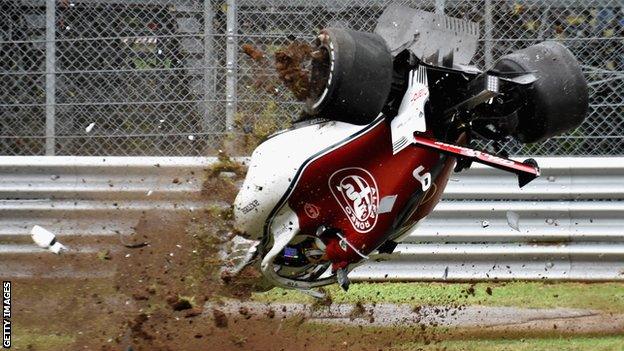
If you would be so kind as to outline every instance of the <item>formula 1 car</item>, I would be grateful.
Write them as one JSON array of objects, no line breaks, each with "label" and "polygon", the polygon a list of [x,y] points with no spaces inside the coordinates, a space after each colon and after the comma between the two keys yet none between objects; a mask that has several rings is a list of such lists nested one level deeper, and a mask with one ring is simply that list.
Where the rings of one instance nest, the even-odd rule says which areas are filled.
[{"label": "formula 1 car", "polygon": [[243,266],[256,264],[269,285],[302,290],[315,294],[313,288],[337,282],[345,291],[349,285],[348,273],[372,255],[391,252],[436,207],[452,171],[460,171],[477,162],[517,174],[520,188],[540,175],[538,166],[532,158],[521,162],[467,147],[473,139],[502,140],[513,138],[522,143],[534,143],[576,128],[586,117],[588,106],[587,85],[576,59],[564,46],[556,42],[543,42],[501,57],[490,69],[483,71],[470,64],[477,48],[478,24],[393,4],[381,15],[374,33],[332,28],[323,29],[314,42],[315,52],[311,64],[311,92],[305,107],[308,118],[272,136],[253,151],[248,172],[234,205],[236,230],[253,244],[234,274]]}]

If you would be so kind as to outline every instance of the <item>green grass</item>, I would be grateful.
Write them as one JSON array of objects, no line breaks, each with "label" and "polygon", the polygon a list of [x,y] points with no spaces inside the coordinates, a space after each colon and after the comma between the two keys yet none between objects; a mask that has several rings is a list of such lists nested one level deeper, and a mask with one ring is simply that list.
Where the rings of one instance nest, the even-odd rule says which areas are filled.
[{"label": "green grass", "polygon": [[603,337],[562,337],[540,338],[533,338],[506,340],[502,339],[488,340],[454,340],[444,341],[431,345],[426,345],[422,343],[406,343],[394,348],[394,350],[429,350],[464,351],[505,351],[509,350],[518,351],[582,351],[588,350],[597,351],[624,351],[624,336],[605,336]]},{"label": "green grass", "polygon": [[[613,312],[624,312],[624,283],[552,283],[528,282],[511,282],[507,283],[481,283],[474,285],[474,295],[468,294],[467,289],[472,285],[465,283],[366,283],[352,284],[348,292],[344,292],[334,285],[327,289],[334,302],[341,303],[369,302],[374,303],[384,302],[415,305],[447,305],[451,304],[470,305],[503,306],[513,306],[527,308],[552,308],[557,307],[591,309]],[[274,289],[266,293],[255,294],[254,299],[259,301],[300,302],[312,303],[314,298],[292,290]],[[492,295],[486,293],[487,287],[491,288]]]},{"label": "green grass", "polygon": [[13,328],[12,349],[19,350],[37,350],[41,351],[68,350],[72,343],[75,341],[73,337],[67,335],[51,334],[47,334],[37,330],[31,329],[23,329]]}]

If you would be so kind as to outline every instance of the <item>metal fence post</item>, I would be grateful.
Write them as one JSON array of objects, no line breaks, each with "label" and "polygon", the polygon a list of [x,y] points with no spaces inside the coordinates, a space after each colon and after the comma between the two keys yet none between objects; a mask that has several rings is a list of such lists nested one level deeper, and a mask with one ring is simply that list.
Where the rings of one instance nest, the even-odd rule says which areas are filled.
[{"label": "metal fence post", "polygon": [[435,13],[440,14],[444,14],[445,8],[445,1],[447,0],[435,0]]},{"label": "metal fence post", "polygon": [[492,60],[492,33],[493,29],[492,12],[492,5],[491,0],[485,0],[484,12],[484,29],[485,33],[484,44],[484,54],[485,68],[487,69],[491,68]]},{"label": "metal fence post", "polygon": [[45,130],[46,140],[45,155],[55,155],[55,105],[56,83],[55,69],[56,61],[55,45],[56,15],[56,0],[46,0],[46,58],[45,63],[46,77],[45,81],[46,91],[46,103],[45,107],[46,115],[46,126]]},{"label": "metal fence post", "polygon": [[547,28],[547,22],[550,15],[550,8],[546,8],[542,13],[540,17],[540,24],[539,29],[538,40],[540,41],[544,40],[545,35]]},{"label": "metal fence post", "polygon": [[213,123],[215,92],[215,74],[213,25],[214,13],[213,5],[212,1],[204,1],[204,52],[203,56],[204,74],[203,80],[204,100],[204,131],[210,130],[210,124]]},{"label": "metal fence post", "polygon": [[233,126],[236,112],[237,96],[237,55],[238,51],[237,38],[238,32],[237,7],[236,0],[227,0],[227,13],[226,28],[227,32],[226,55],[226,131],[230,131]]}]

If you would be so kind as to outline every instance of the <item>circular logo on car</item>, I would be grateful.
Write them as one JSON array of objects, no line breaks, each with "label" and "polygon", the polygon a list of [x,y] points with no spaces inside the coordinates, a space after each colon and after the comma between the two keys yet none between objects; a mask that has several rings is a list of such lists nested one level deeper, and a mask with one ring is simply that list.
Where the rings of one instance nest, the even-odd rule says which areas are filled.
[{"label": "circular logo on car", "polygon": [[369,232],[375,226],[377,219],[377,211],[379,204],[379,194],[376,182],[372,175],[363,168],[352,167],[350,168],[344,168],[333,173],[329,179],[329,186],[333,195],[345,213],[355,230],[361,233]]},{"label": "circular logo on car", "polygon": [[304,210],[307,216],[313,219],[317,218],[319,216],[320,212],[319,208],[316,205],[308,203],[305,203],[304,208]]}]

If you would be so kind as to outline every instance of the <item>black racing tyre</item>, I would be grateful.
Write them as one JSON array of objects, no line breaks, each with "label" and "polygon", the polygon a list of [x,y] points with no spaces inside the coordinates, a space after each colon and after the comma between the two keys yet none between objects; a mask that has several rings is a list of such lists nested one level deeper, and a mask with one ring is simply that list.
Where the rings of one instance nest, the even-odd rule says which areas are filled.
[{"label": "black racing tyre", "polygon": [[530,72],[535,74],[538,78],[527,91],[528,96],[525,103],[518,112],[518,126],[513,136],[521,142],[526,143],[538,142],[551,137],[577,128],[585,119],[588,109],[588,87],[577,60],[565,46],[557,42],[547,41],[529,47],[504,56],[497,62],[494,69],[503,72]]},{"label": "black racing tyre", "polygon": [[381,111],[389,95],[392,79],[392,56],[383,38],[377,34],[337,28],[328,28],[322,30],[315,43],[315,52],[313,56],[311,74],[311,92],[306,102],[306,111],[309,115],[361,125],[369,123],[375,119]]}]

